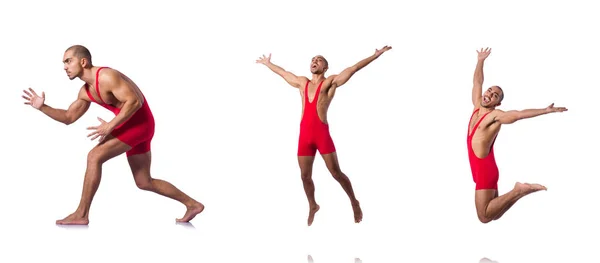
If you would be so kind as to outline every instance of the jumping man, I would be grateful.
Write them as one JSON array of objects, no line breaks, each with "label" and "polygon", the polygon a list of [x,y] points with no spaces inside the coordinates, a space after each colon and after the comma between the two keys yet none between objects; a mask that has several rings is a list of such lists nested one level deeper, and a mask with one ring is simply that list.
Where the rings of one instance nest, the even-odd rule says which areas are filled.
[{"label": "jumping man", "polygon": [[519,120],[530,118],[549,113],[567,111],[565,107],[556,107],[552,104],[543,109],[529,109],[518,111],[503,111],[495,108],[501,105],[505,93],[499,86],[491,86],[482,94],[482,85],[484,80],[483,67],[485,59],[489,56],[491,48],[478,50],[478,60],[474,75],[472,95],[472,100],[474,107],[468,129],[467,139],[468,153],[473,179],[476,185],[475,198],[476,209],[479,220],[484,223],[499,219],[509,208],[521,198],[531,193],[548,189],[544,186],[537,184],[521,183],[517,182],[512,190],[498,197],[497,183],[499,178],[499,171],[495,161],[493,148],[495,140],[503,124],[511,124]]},{"label": "jumping man", "polygon": [[334,97],[337,88],[343,85],[358,71],[376,59],[385,52],[392,48],[385,45],[381,50],[376,50],[374,54],[352,66],[347,68],[337,75],[325,76],[328,66],[328,62],[324,57],[319,55],[312,58],[310,68],[312,79],[302,76],[297,76],[272,63],[271,56],[263,56],[256,61],[267,66],[271,70],[280,76],[290,85],[298,89],[302,98],[303,112],[300,127],[299,143],[297,155],[304,187],[309,204],[308,226],[312,224],[315,214],[320,208],[315,200],[314,193],[315,189],[312,179],[312,169],[317,149],[321,155],[334,179],[338,181],[350,199],[354,214],[355,223],[359,223],[363,217],[360,205],[354,194],[350,180],[341,170],[339,165],[335,147],[329,132],[329,127],[327,119],[327,113],[330,103]]}]

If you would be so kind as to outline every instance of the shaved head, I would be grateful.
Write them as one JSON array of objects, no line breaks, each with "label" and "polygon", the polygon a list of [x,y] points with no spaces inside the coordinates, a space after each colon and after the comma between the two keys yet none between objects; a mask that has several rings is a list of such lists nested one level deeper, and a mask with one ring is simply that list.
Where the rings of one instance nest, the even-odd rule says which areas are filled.
[{"label": "shaved head", "polygon": [[328,67],[328,61],[321,55],[315,55],[311,60],[311,67],[310,67],[312,75],[313,74],[323,74],[327,71]]},{"label": "shaved head", "polygon": [[82,77],[86,69],[90,69],[93,67],[92,62],[91,54],[87,48],[81,45],[73,45],[67,49],[64,53],[63,58],[64,69],[71,80],[75,78]]},{"label": "shaved head", "polygon": [[328,68],[328,62],[327,60],[324,56],[320,55],[315,56],[319,58],[320,58],[324,61],[325,67],[326,68]]},{"label": "shaved head", "polygon": [[502,102],[504,97],[504,93],[503,89],[499,86],[494,86],[496,87],[501,91],[500,93],[500,97],[499,102]]},{"label": "shaved head", "polygon": [[65,53],[72,51],[72,55],[80,59],[86,59],[88,63],[87,64],[88,67],[92,67],[92,59],[90,51],[84,46],[80,45],[73,45],[66,50]]},{"label": "shaved head", "polygon": [[493,108],[500,105],[501,103],[504,98],[504,92],[501,87],[497,86],[490,86],[482,95],[481,106],[482,106],[486,108]]}]

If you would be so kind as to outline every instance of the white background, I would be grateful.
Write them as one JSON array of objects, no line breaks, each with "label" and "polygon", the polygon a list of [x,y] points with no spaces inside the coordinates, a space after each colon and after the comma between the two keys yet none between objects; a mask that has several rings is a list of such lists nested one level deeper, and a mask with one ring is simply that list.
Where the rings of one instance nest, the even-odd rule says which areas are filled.
[{"label": "white background", "polygon": [[[570,1],[566,4],[498,1],[364,1],[359,4],[345,1],[204,1],[196,6],[182,1],[127,3],[112,1],[4,1],[0,7],[1,38],[0,91],[2,146],[0,238],[3,244],[0,262],[20,262],[35,260],[103,262],[117,259],[174,262],[183,259],[193,262],[306,262],[310,253],[315,263],[354,262],[355,256],[365,262],[477,262],[485,256],[502,263],[591,261],[599,243],[597,150],[600,146],[597,127],[598,68],[597,11],[590,2]],[[173,223],[185,210],[178,202],[136,188],[124,155],[105,164],[100,188],[93,202],[89,228],[57,227],[54,222],[74,211],[79,201],[87,153],[96,143],[88,140],[86,127],[97,124],[96,117],[111,119],[113,114],[95,104],[77,123],[66,127],[23,104],[22,90],[32,86],[38,93],[45,91],[47,105],[66,109],[76,97],[81,80],[68,81],[61,62],[65,48],[80,43],[91,49],[94,65],[114,67],[128,75],[142,88],[158,122],[153,143],[153,176],[169,181],[207,206],[205,212],[192,221],[193,228]],[[301,107],[300,93],[255,60],[262,54],[272,53],[272,62],[299,75],[308,75],[310,58],[320,53],[330,61],[329,74],[338,73],[387,44],[394,48],[357,74],[338,91],[328,115],[342,170],[349,176],[364,210],[364,222],[354,225],[349,200],[319,158],[315,161],[313,176],[321,209],[310,229],[306,225],[308,205],[301,183],[296,155]],[[500,220],[484,225],[477,220],[474,204],[474,185],[469,168],[465,142],[471,109],[471,87],[477,47],[493,47],[485,66],[485,86],[500,85],[506,94],[501,110],[543,108],[552,103],[569,108],[569,112],[542,116],[503,127],[495,146],[500,173],[499,189],[503,195],[518,181],[545,184],[549,190],[524,197]]]}]

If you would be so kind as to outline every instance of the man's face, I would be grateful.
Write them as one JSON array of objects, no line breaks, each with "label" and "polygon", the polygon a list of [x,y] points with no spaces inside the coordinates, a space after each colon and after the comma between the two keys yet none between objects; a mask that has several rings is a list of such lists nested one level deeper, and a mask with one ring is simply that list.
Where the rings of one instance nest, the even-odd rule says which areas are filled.
[{"label": "man's face", "polygon": [[320,74],[324,73],[327,69],[327,64],[323,56],[318,55],[314,57],[313,57],[311,61],[310,68],[311,73],[314,74]]},{"label": "man's face", "polygon": [[501,97],[503,96],[503,91],[497,86],[492,86],[486,90],[482,96],[481,106],[482,106],[486,108],[493,108],[500,105],[501,101]]},{"label": "man's face", "polygon": [[65,70],[70,80],[72,80],[77,77],[80,77],[83,72],[83,67],[84,59],[81,59],[75,56],[74,57],[73,51],[69,50],[70,51],[66,51],[63,57],[64,70]]}]

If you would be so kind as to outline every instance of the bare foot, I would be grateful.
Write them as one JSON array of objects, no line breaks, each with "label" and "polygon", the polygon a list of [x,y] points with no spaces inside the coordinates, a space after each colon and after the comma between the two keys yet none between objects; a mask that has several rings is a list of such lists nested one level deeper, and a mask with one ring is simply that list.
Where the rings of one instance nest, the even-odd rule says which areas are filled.
[{"label": "bare foot", "polygon": [[514,188],[518,190],[522,197],[535,192],[542,190],[547,190],[547,188],[546,187],[539,184],[537,184],[521,183],[517,182]]},{"label": "bare foot", "polygon": [[308,222],[308,226],[311,226],[313,222],[314,218],[315,215],[318,210],[319,212],[320,207],[319,205],[315,205],[317,206],[310,207],[309,211]]},{"label": "bare foot", "polygon": [[187,210],[185,214],[182,218],[178,219],[176,219],[176,222],[188,222],[192,220],[195,216],[203,211],[205,207],[202,203],[198,202],[193,205],[187,208]]},{"label": "bare foot", "polygon": [[356,204],[354,204],[352,205],[354,214],[355,223],[360,223],[362,221],[363,215],[362,210],[357,200]]},{"label": "bare foot", "polygon": [[542,190],[546,190],[548,189],[544,186],[539,184],[531,184],[525,183],[528,185],[533,189],[536,191]]},{"label": "bare foot", "polygon": [[56,220],[56,224],[61,225],[88,225],[89,223],[89,219],[86,217],[84,217],[76,215],[76,213],[74,213],[60,220]]}]

